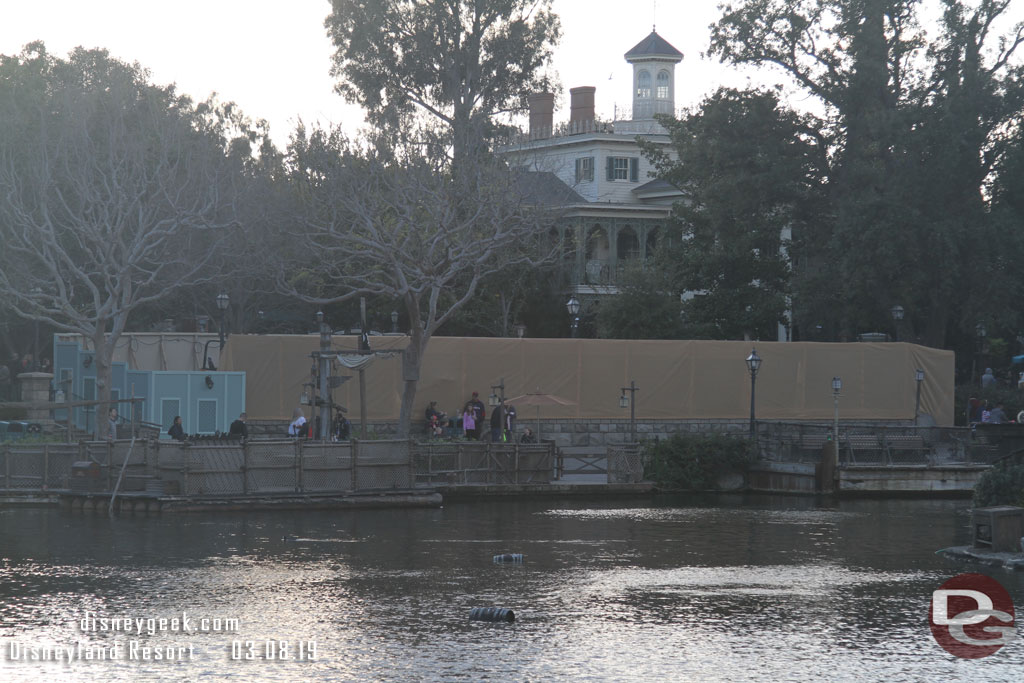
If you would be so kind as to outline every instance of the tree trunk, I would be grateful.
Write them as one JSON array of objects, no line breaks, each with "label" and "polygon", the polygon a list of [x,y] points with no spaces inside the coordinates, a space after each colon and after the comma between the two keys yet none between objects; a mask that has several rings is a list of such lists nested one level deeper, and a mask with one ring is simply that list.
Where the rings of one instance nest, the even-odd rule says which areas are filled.
[{"label": "tree trunk", "polygon": [[108,416],[110,408],[112,368],[112,361],[114,344],[106,339],[105,325],[97,325],[92,338],[94,350],[94,362],[96,370],[96,398],[100,403],[96,405],[95,416],[95,439],[100,440],[106,439],[109,431]]}]

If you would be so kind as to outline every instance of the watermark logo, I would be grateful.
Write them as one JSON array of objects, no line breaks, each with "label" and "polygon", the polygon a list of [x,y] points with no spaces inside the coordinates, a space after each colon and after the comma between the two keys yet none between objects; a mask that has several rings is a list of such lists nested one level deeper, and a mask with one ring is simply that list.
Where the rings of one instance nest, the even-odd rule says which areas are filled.
[{"label": "watermark logo", "polygon": [[929,621],[932,633],[937,643],[948,652],[958,657],[972,659],[982,658],[993,654],[1016,637],[1015,614],[1011,596],[999,582],[992,578],[981,574],[972,573],[958,575],[943,583],[941,587],[933,592],[929,613]]}]

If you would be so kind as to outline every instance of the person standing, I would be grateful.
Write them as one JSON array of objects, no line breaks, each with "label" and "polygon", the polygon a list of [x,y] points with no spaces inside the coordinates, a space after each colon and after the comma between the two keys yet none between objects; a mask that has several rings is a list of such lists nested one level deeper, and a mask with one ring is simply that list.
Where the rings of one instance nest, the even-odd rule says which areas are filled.
[{"label": "person standing", "polygon": [[503,418],[502,407],[500,404],[495,407],[490,419],[491,433],[491,441],[496,443],[502,440],[503,424]]},{"label": "person standing", "polygon": [[248,435],[246,421],[246,412],[241,412],[239,418],[232,422],[229,428],[229,436],[237,436],[243,439],[246,439]]},{"label": "person standing", "polygon": [[476,424],[474,416],[474,411],[471,405],[471,403],[467,402],[463,409],[462,416],[462,423],[464,434],[467,439],[476,439]]},{"label": "person standing", "polygon": [[504,440],[510,442],[514,442],[515,438],[515,434],[517,413],[516,409],[514,405],[504,405],[505,415],[505,429]]},{"label": "person standing", "polygon": [[173,423],[168,430],[168,435],[173,439],[177,441],[184,441],[186,437],[183,429],[181,416],[175,416]]},{"label": "person standing", "polygon": [[307,434],[306,424],[307,422],[302,411],[302,409],[297,407],[293,412],[293,419],[288,428],[288,435],[292,437],[305,437]]},{"label": "person standing", "polygon": [[111,407],[108,412],[108,431],[107,440],[113,441],[117,439],[117,433],[118,427],[117,423],[118,415],[117,407]]},{"label": "person standing", "polygon": [[479,399],[478,392],[474,391],[469,404],[473,414],[473,421],[475,426],[471,438],[478,441],[480,437],[480,429],[482,428],[486,414],[484,405]]}]

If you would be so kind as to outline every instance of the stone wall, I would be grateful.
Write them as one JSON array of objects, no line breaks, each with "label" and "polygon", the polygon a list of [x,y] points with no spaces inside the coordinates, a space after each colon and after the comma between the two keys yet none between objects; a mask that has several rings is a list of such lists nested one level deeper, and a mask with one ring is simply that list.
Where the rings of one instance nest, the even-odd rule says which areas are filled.
[{"label": "stone wall", "polygon": [[[599,419],[595,420],[540,420],[541,439],[552,440],[558,447],[596,447],[630,442],[630,420]],[[636,420],[636,437],[641,440],[664,439],[676,433],[724,433],[739,436],[747,434],[749,430],[749,420],[688,420],[683,419],[670,421]],[[284,421],[253,421],[248,422],[250,434],[260,437],[281,437],[287,434],[288,423]],[[370,422],[367,429],[372,438],[390,438],[396,434],[396,422]],[[527,425],[537,432],[537,421],[519,418],[517,431],[520,435]],[[415,438],[426,433],[425,424],[421,421],[413,423],[412,433]],[[806,422],[806,426],[814,425],[824,430],[829,427],[831,423],[817,422]],[[890,421],[876,423],[896,426],[905,426],[907,421]],[[358,437],[359,427],[357,420],[352,422],[352,435]],[[776,423],[760,422],[759,429],[763,436],[766,425]],[[843,428],[849,427],[849,423],[843,422]],[[489,428],[483,431],[489,434]]]}]

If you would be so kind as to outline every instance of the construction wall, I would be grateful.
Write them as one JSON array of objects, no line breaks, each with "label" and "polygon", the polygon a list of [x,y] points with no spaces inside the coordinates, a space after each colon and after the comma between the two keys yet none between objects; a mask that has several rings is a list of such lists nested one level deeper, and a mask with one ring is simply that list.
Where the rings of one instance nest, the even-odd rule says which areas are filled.
[{"label": "construction wall", "polygon": [[[170,371],[197,371],[203,368],[203,353],[205,349],[219,370],[219,335],[209,333],[156,333],[126,333],[120,336],[114,351],[113,361],[126,363],[129,368],[141,370]],[[78,334],[59,333],[54,335],[54,344],[68,342],[80,345],[84,350],[92,349],[91,339]]]},{"label": "construction wall", "polygon": [[[756,416],[765,420],[830,420],[833,414],[832,376],[843,378],[840,415],[843,420],[911,420],[915,410],[915,368],[924,370],[920,413],[932,416],[938,425],[953,425],[954,404],[954,353],[905,343],[732,342],[726,341],[638,341],[579,339],[432,338],[422,366],[413,419],[420,419],[430,399],[450,414],[457,413],[475,390],[484,401],[503,377],[507,399],[529,392],[552,394],[573,403],[541,407],[541,418],[603,419],[628,417],[628,409],[619,408],[620,389],[635,381],[637,419],[744,419],[749,417],[751,381],[744,360],[754,345],[763,361],[756,383]],[[220,370],[246,371],[246,405],[249,419],[290,419],[305,383],[311,381],[312,352],[319,349],[319,336],[236,335],[229,338]],[[402,387],[401,357],[379,358],[366,370],[368,420],[394,420],[398,417]],[[334,392],[335,401],[347,407],[350,420],[358,416],[358,372],[338,368],[335,373],[353,377]],[[370,337],[374,350],[401,349],[408,341],[402,336]],[[334,337],[334,350],[355,350],[355,337]],[[521,419],[535,416],[535,407],[519,410]]]}]

